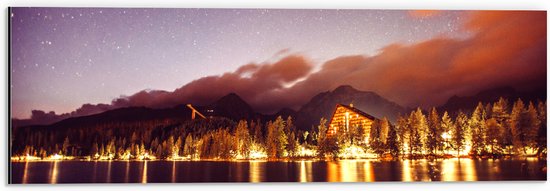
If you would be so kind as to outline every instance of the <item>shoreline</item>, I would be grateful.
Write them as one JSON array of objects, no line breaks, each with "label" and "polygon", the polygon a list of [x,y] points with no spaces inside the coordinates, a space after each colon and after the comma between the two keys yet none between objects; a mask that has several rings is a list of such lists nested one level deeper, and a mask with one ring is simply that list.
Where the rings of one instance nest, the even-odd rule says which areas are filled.
[{"label": "shoreline", "polygon": [[442,157],[440,158],[415,158],[411,159],[407,158],[391,159],[393,160],[374,158],[347,158],[326,160],[322,159],[314,158],[306,158],[284,159],[208,159],[186,160],[179,160],[157,159],[135,160],[121,160],[117,159],[107,160],[76,159],[35,159],[31,160],[19,159],[12,159],[9,161],[13,163],[38,162],[58,162],[69,161],[92,162],[157,162],[300,162],[304,161],[309,162],[324,162],[347,161],[353,160],[358,161],[374,161],[381,162],[402,161],[406,161],[410,160],[415,161],[419,161],[423,160],[432,161],[459,159],[486,160],[515,160],[519,161],[524,160],[528,160],[530,161],[535,160],[546,161],[548,158],[536,157],[511,157],[489,158],[460,157]]}]

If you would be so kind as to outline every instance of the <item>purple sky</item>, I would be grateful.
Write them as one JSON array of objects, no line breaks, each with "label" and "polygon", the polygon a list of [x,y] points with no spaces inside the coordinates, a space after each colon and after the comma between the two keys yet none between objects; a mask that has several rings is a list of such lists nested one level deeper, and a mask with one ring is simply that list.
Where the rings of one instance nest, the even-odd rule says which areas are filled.
[{"label": "purple sky", "polygon": [[[88,8],[12,8],[10,14],[12,115],[16,118],[29,118],[32,110],[54,111],[58,114],[73,111],[86,103],[96,104],[103,103],[110,104],[112,100],[125,96],[130,96],[142,90],[162,90],[170,92],[198,79],[236,71],[241,66],[252,63],[268,66],[289,55],[301,55],[310,66],[300,78],[291,82],[283,81],[289,87],[307,77],[309,73],[319,72],[326,61],[347,55],[360,55],[366,58],[373,58],[397,44],[414,47],[419,43],[441,38],[465,42],[472,37],[472,31],[463,29],[469,13],[464,11],[418,12],[383,10],[290,10],[238,9],[158,9]],[[408,102],[399,100],[399,96],[380,90],[382,94],[402,104]],[[360,89],[375,90],[381,89],[365,87]]]},{"label": "purple sky", "polygon": [[84,103],[108,103],[121,95],[129,95],[144,89],[173,90],[197,78],[232,71],[242,65],[252,62],[264,62],[274,58],[279,51],[286,50],[303,53],[316,63],[341,55],[352,54],[374,54],[382,47],[395,42],[414,42],[457,30],[456,23],[462,18],[455,12],[447,12],[442,17],[423,19],[412,18],[406,11],[338,10],[274,10],[252,9],[136,9],[114,8],[13,8],[11,12],[12,92],[13,116],[20,118],[30,117],[31,108],[60,113],[72,111]]}]

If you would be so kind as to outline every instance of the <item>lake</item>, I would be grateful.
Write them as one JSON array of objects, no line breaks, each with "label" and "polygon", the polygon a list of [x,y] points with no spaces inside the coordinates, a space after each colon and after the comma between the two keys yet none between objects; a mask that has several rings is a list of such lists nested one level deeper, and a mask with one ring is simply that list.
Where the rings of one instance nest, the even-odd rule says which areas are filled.
[{"label": "lake", "polygon": [[12,162],[11,183],[158,183],[211,182],[363,182],[386,181],[487,181],[510,180],[547,180],[545,169],[547,165],[547,160],[528,159],[524,160],[507,160],[441,159],[436,161],[420,160],[386,161],[368,160],[311,161],[192,161],[53,161],[31,162]]}]

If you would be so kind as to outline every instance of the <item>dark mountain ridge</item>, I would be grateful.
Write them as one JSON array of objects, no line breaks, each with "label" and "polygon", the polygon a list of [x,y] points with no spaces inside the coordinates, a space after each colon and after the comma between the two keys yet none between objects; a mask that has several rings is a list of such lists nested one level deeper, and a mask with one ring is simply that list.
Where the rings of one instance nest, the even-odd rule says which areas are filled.
[{"label": "dark mountain ridge", "polygon": [[352,104],[356,108],[365,112],[375,117],[380,118],[386,117],[391,121],[395,121],[399,114],[406,114],[410,109],[405,108],[393,102],[388,100],[373,92],[367,91],[360,91],[348,85],[344,85],[337,88],[332,91],[323,92],[316,95],[307,103],[298,110],[296,117],[296,125],[303,130],[310,130],[312,126],[317,126],[321,117],[329,120],[337,104],[343,104],[347,105]]},{"label": "dark mountain ridge", "polygon": [[537,89],[529,91],[525,91],[521,92],[511,87],[500,87],[496,88],[485,90],[471,96],[464,96],[460,97],[455,95],[448,99],[446,103],[436,108],[440,111],[447,111],[452,115],[456,114],[460,110],[468,113],[476,107],[479,102],[481,102],[484,104],[497,102],[500,97],[507,99],[509,104],[515,102],[518,98],[527,103],[530,101],[535,102],[541,100],[546,100],[546,89]]},{"label": "dark mountain ridge", "polygon": [[[206,106],[194,106],[198,111],[207,116],[213,116],[227,118],[235,121],[244,120],[259,120],[263,123],[281,116],[285,119],[289,116],[293,118],[298,129],[305,130],[311,130],[311,128],[318,125],[320,118],[325,118],[329,121],[336,104],[343,104],[347,105],[352,104],[356,108],[378,118],[386,117],[394,123],[398,116],[408,114],[411,110],[386,99],[373,92],[359,90],[347,85],[343,85],[331,91],[322,92],[312,97],[310,101],[305,104],[297,111],[287,108],[283,108],[275,114],[267,115],[255,112],[253,108],[237,94],[231,93]],[[59,128],[80,127],[97,125],[105,123],[136,123],[150,121],[180,122],[190,120],[192,111],[184,103],[170,108],[158,109],[154,109],[143,107],[132,107],[115,109],[97,114],[85,116],[69,118],[47,125],[24,125],[28,127],[38,127]],[[448,111],[451,115],[460,110],[467,112],[475,107],[478,102],[491,103],[497,101],[499,97],[503,97],[513,102],[519,97],[526,101],[546,100],[546,91],[518,92],[512,88],[504,87],[483,91],[475,95],[462,97],[454,96],[449,99],[446,104],[438,107],[438,111]],[[14,124],[13,128],[18,128]]]},{"label": "dark mountain ridge", "polygon": [[258,116],[249,104],[247,103],[236,94],[235,93],[231,93],[222,97],[218,100],[211,104],[203,108],[207,109],[203,113],[214,116],[220,116],[228,118],[237,121],[243,119],[250,119],[254,118]]},{"label": "dark mountain ridge", "polygon": [[155,121],[184,121],[190,119],[191,111],[184,105],[179,105],[171,108],[159,109],[154,109],[143,107],[133,107],[121,108],[107,111],[102,113],[85,116],[68,118],[49,125],[38,125],[24,126],[20,128],[30,127],[34,127],[49,128],[64,129],[76,127],[91,127],[103,124],[122,123],[127,123],[127,124],[144,122]]}]

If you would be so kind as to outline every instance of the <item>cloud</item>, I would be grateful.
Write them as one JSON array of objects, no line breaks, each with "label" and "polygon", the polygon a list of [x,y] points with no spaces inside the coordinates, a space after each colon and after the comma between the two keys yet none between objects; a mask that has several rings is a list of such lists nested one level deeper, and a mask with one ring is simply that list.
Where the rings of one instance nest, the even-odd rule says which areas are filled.
[{"label": "cloud", "polygon": [[12,119],[13,125],[16,127],[29,125],[42,124],[40,125],[54,123],[58,121],[72,117],[75,117],[88,115],[103,112],[111,109],[118,108],[114,105],[104,104],[85,104],[81,106],[81,107],[70,113],[57,114],[53,111],[47,112],[40,110],[32,110],[30,119]]},{"label": "cloud", "polygon": [[400,104],[408,106],[422,106],[426,107],[442,104],[452,95],[459,95],[472,94],[487,88],[509,85],[521,89],[546,86],[546,12],[503,11],[495,12],[488,12],[475,12],[470,15],[470,21],[464,25],[465,30],[473,32],[473,36],[466,39],[456,39],[440,37],[410,45],[398,44],[393,44],[383,48],[379,54],[371,57],[342,57],[326,63],[324,68],[319,72],[319,76],[313,75],[303,83],[302,87],[323,84],[332,88],[341,84],[348,84],[360,89],[374,91]]},{"label": "cloud", "polygon": [[[372,91],[401,105],[412,107],[420,106],[427,107],[442,104],[451,96],[474,94],[485,89],[503,86],[510,86],[521,89],[546,87],[546,41],[546,11],[482,11],[470,13],[468,21],[464,24],[463,29],[471,33],[470,38],[458,39],[442,36],[412,44],[391,44],[381,49],[379,54],[373,56],[355,55],[341,56],[323,63],[318,71],[312,72],[313,64],[306,57],[296,54],[286,55],[288,50],[281,51],[281,59],[273,62],[246,64],[234,71],[215,76],[204,77],[191,82],[171,92],[165,91],[144,90],[132,95],[115,99],[111,104],[85,105],[68,116],[91,114],[115,108],[132,106],[167,107],[185,103],[192,103],[201,105],[208,104],[229,93],[236,93],[249,103],[257,110],[263,112],[273,112],[284,107],[296,108],[305,103],[315,95],[321,92],[331,90],[341,85],[351,85],[358,89]],[[52,117],[52,113],[36,113],[36,118],[45,118]]]},{"label": "cloud", "polygon": [[270,97],[278,91],[284,89],[285,84],[293,82],[308,75],[311,71],[313,66],[303,56],[295,55],[289,55],[273,63],[264,63],[260,64],[252,63],[241,66],[233,72],[226,73],[219,76],[209,76],[195,80],[179,88],[172,92],[156,91],[141,91],[131,96],[118,99],[113,102],[114,105],[125,106],[167,107],[185,103],[191,103],[203,105],[208,104],[225,95],[232,92],[236,93],[255,106],[260,109],[269,107],[272,103],[265,103],[266,97]]}]

